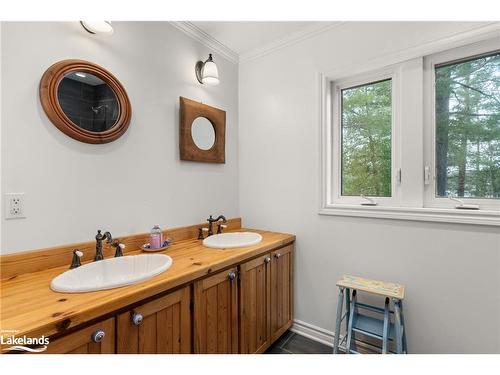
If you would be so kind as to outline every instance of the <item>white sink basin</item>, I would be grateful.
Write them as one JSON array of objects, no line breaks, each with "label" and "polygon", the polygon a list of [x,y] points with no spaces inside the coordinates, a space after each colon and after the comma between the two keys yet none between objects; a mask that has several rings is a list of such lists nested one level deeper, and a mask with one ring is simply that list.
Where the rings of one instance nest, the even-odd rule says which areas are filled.
[{"label": "white sink basin", "polygon": [[127,256],[106,259],[101,261],[93,262],[65,272],[54,278],[51,283],[51,289],[57,292],[74,293],[86,292],[110,289],[132,284],[138,283],[151,278],[167,270],[173,263],[171,257],[161,254],[149,254],[145,255]]},{"label": "white sink basin", "polygon": [[260,234],[251,232],[233,232],[231,233],[225,233],[213,235],[208,237],[203,240],[203,245],[207,247],[214,248],[233,248],[244,247],[254,245],[262,241],[262,237]]}]

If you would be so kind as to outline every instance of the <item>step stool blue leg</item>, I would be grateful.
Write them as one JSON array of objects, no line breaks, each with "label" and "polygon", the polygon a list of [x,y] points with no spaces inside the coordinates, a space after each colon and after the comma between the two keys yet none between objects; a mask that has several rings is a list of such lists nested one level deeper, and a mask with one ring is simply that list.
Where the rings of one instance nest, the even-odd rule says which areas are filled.
[{"label": "step stool blue leg", "polygon": [[342,315],[342,308],[344,296],[344,289],[343,287],[339,287],[338,301],[337,308],[336,323],[334,337],[334,342],[333,353],[336,354],[338,353],[339,340],[340,336],[340,331]]},{"label": "step stool blue leg", "polygon": [[[356,294],[354,302],[354,303],[351,304],[353,309],[354,309],[353,320],[353,324],[351,324],[351,327],[353,327],[354,323],[354,319],[357,318],[359,310],[358,311],[357,296],[357,291]],[[354,330],[352,330],[352,334],[351,349],[354,349],[352,350],[356,351],[358,350],[357,345],[355,334]]]},{"label": "step stool blue leg", "polygon": [[347,354],[351,354],[350,353],[352,342],[353,324],[354,316],[356,312],[356,308],[355,308],[357,296],[356,298],[356,290],[353,290],[353,291],[350,308],[350,312],[349,317],[347,334],[346,351]]},{"label": "step stool blue leg", "polygon": [[350,297],[350,290],[351,289],[347,288],[345,290],[345,297],[346,315],[345,323],[346,329],[346,333],[348,329],[348,318],[350,314],[350,306],[351,302]]},{"label": "step stool blue leg", "polygon": [[407,354],[408,352],[406,334],[407,328],[405,324],[404,317],[403,305],[403,301],[400,301],[400,308],[401,322],[403,330],[403,338],[402,336],[403,344],[403,353]]},{"label": "step stool blue leg", "polygon": [[386,298],[385,301],[384,317],[383,330],[382,352],[382,354],[387,354],[388,339],[389,331],[389,298]]},{"label": "step stool blue leg", "polygon": [[401,319],[400,300],[396,299],[393,299],[394,305],[394,312],[395,322],[394,321],[395,328],[395,332],[396,338],[395,336],[396,346],[396,353],[398,354],[402,354],[402,330]]}]

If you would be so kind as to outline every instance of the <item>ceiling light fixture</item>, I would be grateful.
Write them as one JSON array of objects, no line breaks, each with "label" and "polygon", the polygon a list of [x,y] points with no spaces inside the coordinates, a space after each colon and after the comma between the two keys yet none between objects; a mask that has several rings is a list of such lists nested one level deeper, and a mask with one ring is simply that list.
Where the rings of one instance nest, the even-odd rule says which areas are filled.
[{"label": "ceiling light fixture", "polygon": [[88,32],[92,34],[108,35],[112,35],[114,31],[110,21],[80,21],[81,24],[84,29]]},{"label": "ceiling light fixture", "polygon": [[195,68],[196,77],[201,84],[205,84],[213,86],[218,85],[220,81],[219,80],[218,70],[216,65],[213,60],[211,53],[208,58],[205,62],[201,61],[197,61]]},{"label": "ceiling light fixture", "polygon": [[86,74],[79,72],[75,73],[75,75],[79,77],[84,78],[86,77]]}]

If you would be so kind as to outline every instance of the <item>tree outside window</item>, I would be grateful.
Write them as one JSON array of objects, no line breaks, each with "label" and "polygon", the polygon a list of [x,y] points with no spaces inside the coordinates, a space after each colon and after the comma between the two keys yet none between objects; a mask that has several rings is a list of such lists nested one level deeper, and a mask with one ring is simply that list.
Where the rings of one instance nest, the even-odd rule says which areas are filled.
[{"label": "tree outside window", "polygon": [[436,197],[454,196],[469,198],[500,198],[500,52],[489,55],[435,67],[436,160]]},{"label": "tree outside window", "polygon": [[341,122],[342,150],[341,154],[342,196],[361,196],[391,197],[391,159],[392,97],[391,79],[380,81],[341,90]]}]

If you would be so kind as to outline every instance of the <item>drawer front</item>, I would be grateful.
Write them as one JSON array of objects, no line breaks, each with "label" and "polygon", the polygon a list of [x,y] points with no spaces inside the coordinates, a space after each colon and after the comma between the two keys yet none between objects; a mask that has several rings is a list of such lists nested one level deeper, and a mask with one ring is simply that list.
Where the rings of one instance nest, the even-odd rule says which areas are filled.
[{"label": "drawer front", "polygon": [[104,321],[82,329],[50,342],[47,349],[44,353],[53,354],[113,354],[115,351],[115,318],[111,318]]}]

